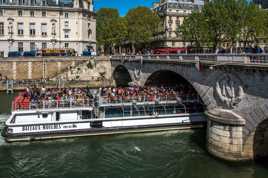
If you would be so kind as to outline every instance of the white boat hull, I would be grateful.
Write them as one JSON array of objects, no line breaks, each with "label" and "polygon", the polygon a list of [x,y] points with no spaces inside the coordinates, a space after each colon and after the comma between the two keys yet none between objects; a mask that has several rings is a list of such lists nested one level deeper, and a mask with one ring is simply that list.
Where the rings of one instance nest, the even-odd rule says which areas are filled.
[{"label": "white boat hull", "polygon": [[73,137],[95,135],[105,135],[116,134],[142,132],[164,131],[168,130],[192,128],[200,127],[205,125],[206,120],[204,115],[200,113],[195,114],[179,114],[159,116],[147,116],[123,118],[99,119],[93,119],[81,121],[63,122],[53,122],[29,124],[7,124],[4,133],[5,138],[6,136],[6,141],[10,142],[19,141],[39,140],[50,139],[64,138]]}]

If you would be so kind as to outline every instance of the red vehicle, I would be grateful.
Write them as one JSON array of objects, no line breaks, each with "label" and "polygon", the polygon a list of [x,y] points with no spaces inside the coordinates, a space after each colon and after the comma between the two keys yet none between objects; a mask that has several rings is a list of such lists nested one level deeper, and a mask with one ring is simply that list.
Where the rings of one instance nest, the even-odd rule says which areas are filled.
[{"label": "red vehicle", "polygon": [[187,52],[187,48],[170,48],[166,47],[168,48],[157,48],[153,49],[153,53],[156,54],[172,54],[185,53]]}]

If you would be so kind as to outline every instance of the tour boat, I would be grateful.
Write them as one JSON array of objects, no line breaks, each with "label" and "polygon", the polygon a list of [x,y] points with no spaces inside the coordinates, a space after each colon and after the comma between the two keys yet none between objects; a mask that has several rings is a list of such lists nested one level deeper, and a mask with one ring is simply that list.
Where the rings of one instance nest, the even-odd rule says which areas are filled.
[{"label": "tour boat", "polygon": [[7,142],[42,140],[50,139],[74,137],[94,135],[101,135],[144,132],[163,131],[204,126],[206,121],[203,111],[203,106],[200,100],[190,99],[184,101],[178,100],[172,100],[142,101],[130,101],[108,102],[102,99],[96,99],[94,100],[58,101],[48,100],[37,102],[32,102],[28,101],[24,106],[21,102],[19,107],[13,104],[13,110],[11,116],[6,122],[2,134]]}]

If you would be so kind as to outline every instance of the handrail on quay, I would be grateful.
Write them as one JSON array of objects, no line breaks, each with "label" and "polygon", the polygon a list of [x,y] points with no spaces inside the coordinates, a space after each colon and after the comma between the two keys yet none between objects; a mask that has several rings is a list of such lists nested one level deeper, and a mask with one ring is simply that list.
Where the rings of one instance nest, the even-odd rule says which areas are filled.
[{"label": "handrail on quay", "polygon": [[231,54],[210,54],[212,53],[204,54],[205,53],[199,54],[187,54],[183,53],[185,54],[158,54],[138,55],[116,55],[110,56],[111,61],[112,60],[129,61],[146,60],[159,61],[165,60],[186,61],[198,61],[217,62],[219,63],[224,62],[232,63],[253,64],[268,64],[268,53],[254,54],[256,53],[239,54],[235,53]]}]

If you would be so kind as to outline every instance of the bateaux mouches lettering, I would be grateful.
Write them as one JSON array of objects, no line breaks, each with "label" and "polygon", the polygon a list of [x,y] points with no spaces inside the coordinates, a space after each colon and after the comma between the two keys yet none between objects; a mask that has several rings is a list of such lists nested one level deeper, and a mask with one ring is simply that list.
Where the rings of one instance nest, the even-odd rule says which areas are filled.
[{"label": "bateaux mouches lettering", "polygon": [[40,125],[34,125],[26,126],[22,126],[22,131],[31,131],[46,130],[54,130],[70,128],[77,128],[77,125],[73,124],[44,124]]},{"label": "bateaux mouches lettering", "polygon": [[43,124],[42,126],[43,130],[48,130],[61,129],[61,125],[59,124]]}]

